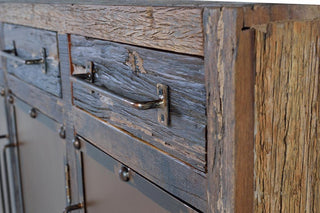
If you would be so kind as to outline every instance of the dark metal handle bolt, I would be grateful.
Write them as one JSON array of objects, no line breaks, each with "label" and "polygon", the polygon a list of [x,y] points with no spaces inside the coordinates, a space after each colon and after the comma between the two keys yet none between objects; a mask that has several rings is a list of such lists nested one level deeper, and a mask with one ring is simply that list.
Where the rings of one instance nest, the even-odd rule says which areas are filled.
[{"label": "dark metal handle bolt", "polygon": [[65,139],[66,138],[66,134],[65,127],[63,125],[60,127],[59,134],[60,138]]},{"label": "dark metal handle bolt", "polygon": [[123,165],[119,171],[119,176],[122,181],[127,182],[130,180],[130,169],[128,167],[124,166]]},{"label": "dark metal handle bolt", "polygon": [[75,137],[72,142],[73,142],[74,148],[79,150],[81,147],[81,143],[78,137]]},{"label": "dark metal handle bolt", "polygon": [[29,112],[30,117],[32,118],[36,118],[37,116],[37,112],[35,108],[32,108]]},{"label": "dark metal handle bolt", "polygon": [[1,96],[5,96],[5,90],[6,89],[2,88],[0,94]]}]

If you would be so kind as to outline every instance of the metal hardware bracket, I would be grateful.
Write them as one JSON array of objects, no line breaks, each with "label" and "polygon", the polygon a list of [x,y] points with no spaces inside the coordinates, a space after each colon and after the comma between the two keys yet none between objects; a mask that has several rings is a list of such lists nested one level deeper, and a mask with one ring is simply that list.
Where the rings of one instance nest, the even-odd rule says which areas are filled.
[{"label": "metal hardware bracket", "polygon": [[88,61],[86,62],[85,73],[73,73],[73,77],[74,76],[85,79],[91,82],[92,83],[94,83],[94,65],[92,61]]},{"label": "metal hardware bracket", "polygon": [[42,57],[38,59],[23,59],[17,56],[17,51],[15,43],[15,41],[13,41],[13,49],[4,50],[0,51],[0,55],[7,58],[18,62],[24,64],[28,65],[41,64],[41,68],[42,72],[46,74],[47,72],[47,58],[46,49],[44,48],[43,47],[41,51]]},{"label": "metal hardware bracket", "polygon": [[156,100],[147,101],[141,102],[127,98],[123,97],[104,88],[99,87],[84,80],[78,77],[72,76],[70,78],[73,83],[76,83],[91,90],[101,94],[102,95],[113,98],[126,104],[136,109],[141,110],[146,110],[151,109],[158,108],[158,122],[166,126],[170,125],[169,124],[169,103],[168,86],[163,84],[157,84],[157,89],[158,99]]},{"label": "metal hardware bracket", "polygon": [[80,203],[72,205],[66,207],[63,212],[64,213],[68,213],[72,211],[84,208],[84,204],[83,203]]}]

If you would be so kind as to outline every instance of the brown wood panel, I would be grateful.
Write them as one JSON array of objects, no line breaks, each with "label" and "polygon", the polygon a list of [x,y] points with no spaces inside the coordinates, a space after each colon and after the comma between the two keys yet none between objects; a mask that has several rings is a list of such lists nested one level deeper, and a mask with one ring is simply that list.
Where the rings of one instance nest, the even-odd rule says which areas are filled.
[{"label": "brown wood panel", "polygon": [[245,7],[243,7],[244,13],[244,18],[243,27],[251,27],[256,25],[260,25],[267,24],[270,22],[288,21],[301,20],[299,21],[306,20],[320,19],[320,6],[312,5],[276,5],[261,4]]},{"label": "brown wood panel", "polygon": [[0,21],[25,25],[66,33],[76,34],[125,43],[133,44],[153,48],[157,48],[165,50],[197,55],[203,55],[202,8],[157,7],[141,7],[119,6],[78,5],[68,4],[13,4],[3,3],[0,7]]},{"label": "brown wood panel", "polygon": [[184,55],[153,50],[88,38],[71,35],[71,50],[72,64],[74,71],[83,73],[87,61],[94,62],[95,78],[94,85],[128,98],[141,101],[153,100],[157,99],[156,88],[157,82],[169,86],[169,94],[170,122],[169,126],[165,126],[158,122],[157,109],[143,110],[138,110],[127,105],[122,102],[96,92],[92,92],[74,82],[73,87],[74,104],[81,108],[102,119],[125,130],[202,171],[206,170],[206,137],[206,99],[204,81],[204,70],[203,59]]},{"label": "brown wood panel", "polygon": [[255,59],[254,30],[250,29],[239,32],[239,43],[236,61],[235,86],[235,102],[236,106],[235,111],[235,144],[236,148],[235,155],[235,186],[235,212],[244,213],[249,213],[253,212],[254,190],[254,114],[254,75]]},{"label": "brown wood panel", "polygon": [[320,97],[319,93],[320,25],[320,21],[311,21],[309,22],[291,22],[268,24],[266,32],[256,31],[256,56],[257,60],[256,69],[255,102],[256,106],[255,165],[255,212],[320,212],[320,179],[319,172],[320,168],[319,111],[319,103]]}]

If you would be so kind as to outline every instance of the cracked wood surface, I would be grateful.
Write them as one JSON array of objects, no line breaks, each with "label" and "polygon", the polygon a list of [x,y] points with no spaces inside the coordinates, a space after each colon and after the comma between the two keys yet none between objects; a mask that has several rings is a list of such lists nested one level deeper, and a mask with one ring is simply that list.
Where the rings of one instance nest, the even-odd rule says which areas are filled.
[{"label": "cracked wood surface", "polygon": [[196,55],[203,55],[202,8],[160,7],[144,7],[122,6],[80,5],[66,4],[24,4],[2,3],[0,7],[0,21],[5,22],[31,26],[44,29],[55,31],[62,34],[66,33],[75,34],[136,45],[153,48]]},{"label": "cracked wood surface", "polygon": [[206,171],[206,95],[204,81],[204,63],[202,58],[147,49],[79,36],[71,35],[71,53],[72,65],[75,72],[83,72],[86,62],[91,60],[94,64],[95,76],[94,84],[127,98],[140,101],[156,100],[158,98],[156,92],[156,84],[161,83],[169,87],[170,126],[161,125],[158,121],[156,109],[146,110],[138,110],[126,105],[122,102],[98,93],[92,93],[85,88],[75,83],[73,85],[73,96],[74,104],[84,110],[136,136],[175,157],[204,172]]},{"label": "cracked wood surface", "polygon": [[241,30],[243,19],[242,9],[228,8],[220,9],[204,9],[205,49],[205,80],[207,92],[207,121],[208,125],[207,130],[208,187],[207,188],[208,212],[253,212],[253,133],[254,117],[253,104],[254,56],[253,51],[254,43],[253,30]]},{"label": "cracked wood surface", "polygon": [[256,100],[255,168],[255,212],[320,212],[320,171],[319,108],[319,77],[320,21],[308,22],[290,22],[269,24],[264,32],[256,31],[257,52],[255,96]]},{"label": "cracked wood surface", "polygon": [[46,55],[47,72],[43,74],[40,64],[28,65],[7,58],[6,68],[8,73],[40,89],[58,97],[61,97],[61,89],[60,68],[58,50],[57,33],[51,31],[41,30],[34,28],[18,25],[4,24],[4,45],[7,50],[13,49],[13,41],[15,42],[17,54],[18,57],[24,59],[37,59],[42,58],[41,51],[45,47]]}]

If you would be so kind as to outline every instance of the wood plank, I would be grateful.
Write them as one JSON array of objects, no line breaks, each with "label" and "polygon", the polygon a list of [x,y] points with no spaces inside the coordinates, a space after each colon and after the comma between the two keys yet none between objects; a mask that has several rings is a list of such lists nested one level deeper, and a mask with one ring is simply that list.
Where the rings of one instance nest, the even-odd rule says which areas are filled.
[{"label": "wood plank", "polygon": [[4,24],[4,39],[5,49],[13,49],[13,45],[12,42],[15,41],[18,57],[24,59],[37,59],[42,58],[41,52],[43,47],[46,49],[47,59],[47,72],[43,74],[40,64],[26,65],[26,64],[9,59],[7,59],[7,72],[14,75],[20,79],[45,91],[58,97],[61,97],[61,87],[60,70],[58,52],[57,34],[55,32],[42,30],[18,25]]},{"label": "wood plank", "polygon": [[119,6],[78,5],[68,4],[14,4],[2,3],[0,9],[0,21],[25,25],[56,31],[60,33],[66,33],[75,34],[142,46],[195,55],[203,55],[202,8],[160,7],[141,7]]},{"label": "wood plank", "polygon": [[[200,213],[194,210],[187,204],[169,194],[130,168],[130,177],[127,182],[123,182],[119,177],[119,172],[124,165],[120,162],[105,153],[81,137],[78,137],[81,144],[81,148],[79,151],[82,157],[83,178],[85,182],[86,212],[105,212],[106,210],[109,212],[128,212],[139,213],[143,212],[168,213]],[[124,206],[114,205],[120,201],[126,201]]]},{"label": "wood plank", "polygon": [[252,29],[240,31],[239,38],[239,43],[236,60],[235,87],[235,102],[236,106],[235,111],[235,168],[235,212],[244,212],[248,213],[253,212],[254,190],[254,87],[255,57],[254,30]]},{"label": "wood plank", "polygon": [[205,72],[207,95],[207,117],[208,127],[207,131],[208,181],[207,193],[208,205],[208,212],[235,212],[234,204],[235,194],[235,148],[236,144],[235,137],[235,109],[236,105],[235,100],[235,69],[237,49],[237,9],[227,8],[209,8],[204,10],[205,54]]},{"label": "wood plank", "polygon": [[77,159],[77,155],[74,147],[72,142],[75,136],[74,132],[74,128],[72,110],[72,92],[70,78],[71,68],[70,63],[69,44],[69,36],[65,34],[59,34],[58,37],[60,65],[61,73],[62,99],[64,105],[63,110],[63,123],[65,127],[65,162],[69,167],[70,182],[69,183],[70,197],[69,204],[67,199],[66,204],[67,205],[75,204],[84,201],[84,196],[82,192],[82,183],[80,175],[82,171],[78,171]]},{"label": "wood plank", "polygon": [[250,30],[242,29],[243,19],[242,9],[221,8],[223,9],[205,9],[204,13],[205,39],[205,72],[206,76],[208,128],[207,132],[208,180],[207,196],[208,198],[208,212],[253,212],[253,171],[254,113],[254,36],[254,31]]},{"label": "wood plank", "polygon": [[320,36],[320,21],[311,21],[309,22],[290,22],[269,24],[266,28],[268,32],[256,31],[257,52],[255,97],[256,109],[255,162],[255,212],[320,212],[320,180],[319,176],[320,166],[319,111],[320,90],[319,86]]},{"label": "wood plank", "polygon": [[90,141],[96,146],[111,156],[133,169],[165,190],[183,200],[201,211],[206,211],[206,179],[204,174],[182,163],[176,159],[136,138],[124,133],[124,132],[102,121],[75,107],[73,107],[74,114],[74,123],[76,133]]},{"label": "wood plank", "polygon": [[243,27],[254,27],[254,26],[267,24],[270,22],[279,22],[290,21],[301,20],[299,21],[308,20],[320,19],[320,6],[312,5],[274,5],[258,4],[258,5],[243,7],[244,13],[244,18]]},{"label": "wood plank", "polygon": [[81,85],[74,83],[73,90],[74,104],[84,110],[148,142],[175,157],[202,171],[206,170],[206,108],[203,59],[179,54],[170,53],[114,43],[100,40],[88,39],[81,36],[71,36],[71,55],[74,72],[85,72],[84,68],[88,60],[94,62],[95,78],[94,84],[104,89],[134,100],[145,101],[158,99],[156,92],[157,82],[169,86],[170,112],[170,126],[165,126],[158,122],[157,109],[145,110],[137,110],[121,102],[97,92],[93,93]]},{"label": "wood plank", "polygon": [[[94,0],[96,1],[88,0],[55,0],[54,3],[57,4],[78,4],[95,5],[126,6],[130,5],[131,6],[168,6],[170,7],[175,6],[186,7],[184,6],[191,7],[206,7],[204,6],[213,7],[218,7],[227,6],[240,7],[251,3],[233,2],[220,2],[209,0],[204,1],[194,0],[182,0],[184,1],[178,0],[147,0],[149,1],[143,0],[116,0],[118,1],[110,0]],[[46,0],[10,0],[11,3],[39,3],[43,4],[46,3],[50,3]],[[0,2],[7,3],[9,0],[0,0]]]},{"label": "wood plank", "polygon": [[28,84],[21,80],[9,74],[7,77],[8,79],[8,86],[12,92],[14,94],[19,98],[27,103],[32,106],[34,106],[41,112],[59,123],[63,123],[63,109],[64,105],[60,98],[58,98],[54,96],[52,96],[40,89]]}]

